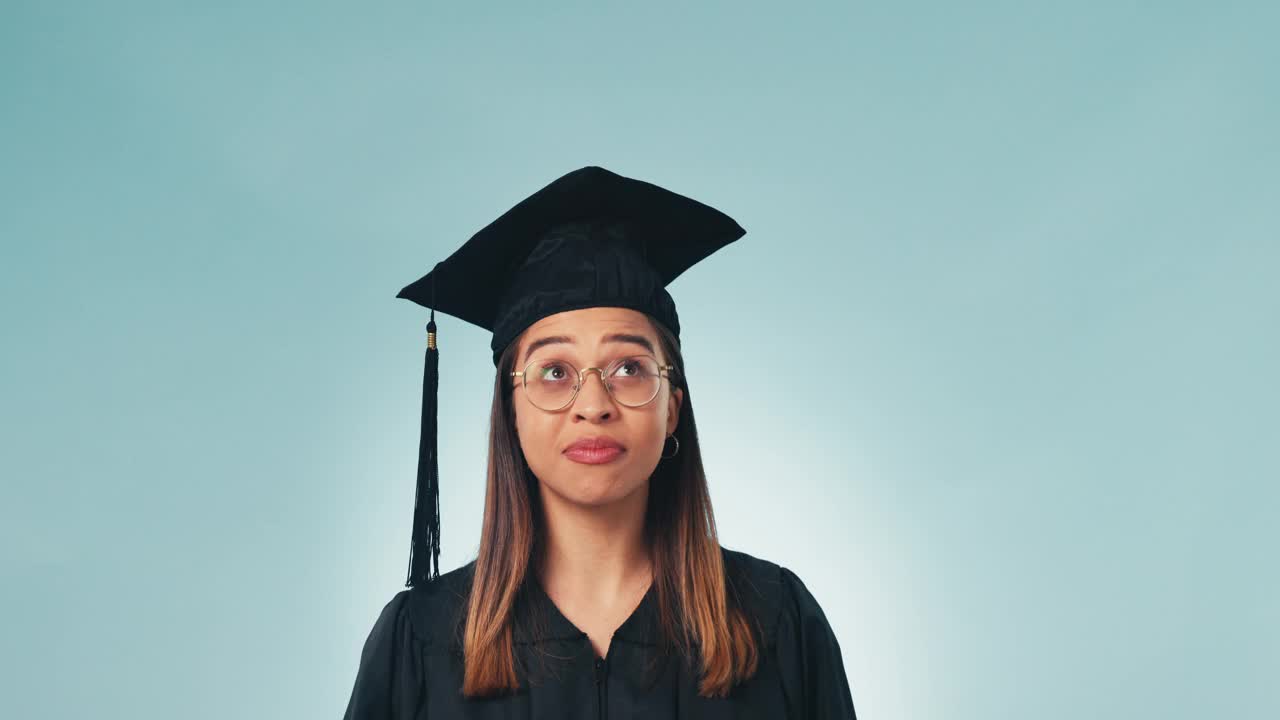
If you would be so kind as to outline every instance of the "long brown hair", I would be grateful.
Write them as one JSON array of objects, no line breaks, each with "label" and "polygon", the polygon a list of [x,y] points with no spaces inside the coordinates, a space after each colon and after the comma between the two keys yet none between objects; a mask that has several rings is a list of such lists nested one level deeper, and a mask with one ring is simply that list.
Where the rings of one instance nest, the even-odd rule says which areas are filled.
[{"label": "long brown hair", "polygon": [[[693,409],[678,340],[662,324],[650,318],[667,361],[676,368],[670,380],[684,391],[675,435],[680,447],[674,458],[661,460],[651,477],[644,533],[650,547],[662,647],[700,658],[700,695],[723,698],[735,684],[754,675],[758,665],[758,642],[750,618],[729,590],[699,447]],[[511,342],[499,359],[491,411],[486,495],[481,535],[463,632],[464,652],[464,696],[480,697],[518,689],[511,624],[519,591],[544,543],[538,481],[527,466],[517,435],[510,378],[520,337]]]}]

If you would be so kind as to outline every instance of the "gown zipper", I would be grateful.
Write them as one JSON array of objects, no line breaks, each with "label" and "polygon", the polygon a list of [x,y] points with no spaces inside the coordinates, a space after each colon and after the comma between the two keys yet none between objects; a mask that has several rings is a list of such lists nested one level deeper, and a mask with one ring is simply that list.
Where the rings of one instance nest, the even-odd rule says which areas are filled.
[{"label": "gown zipper", "polygon": [[607,674],[607,660],[603,658],[596,658],[594,665],[594,677],[597,688],[598,712],[598,719],[603,720],[607,717],[606,708],[606,696],[604,680]]}]

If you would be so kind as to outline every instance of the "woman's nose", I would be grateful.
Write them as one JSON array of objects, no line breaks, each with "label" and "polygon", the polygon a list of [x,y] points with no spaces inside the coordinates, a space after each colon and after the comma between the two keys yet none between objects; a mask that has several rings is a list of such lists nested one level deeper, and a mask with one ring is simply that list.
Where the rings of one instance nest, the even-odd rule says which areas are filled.
[{"label": "woman's nose", "polygon": [[574,409],[576,413],[589,419],[595,419],[607,417],[610,411],[614,410],[614,401],[604,383],[602,372],[594,370],[585,371],[577,396],[574,401]]}]

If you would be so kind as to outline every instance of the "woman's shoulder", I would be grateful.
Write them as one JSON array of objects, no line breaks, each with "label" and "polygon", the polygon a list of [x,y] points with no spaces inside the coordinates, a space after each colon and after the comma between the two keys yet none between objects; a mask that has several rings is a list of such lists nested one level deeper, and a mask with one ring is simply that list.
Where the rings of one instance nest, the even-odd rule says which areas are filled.
[{"label": "woman's shoulder", "polygon": [[722,547],[729,590],[747,612],[757,619],[767,645],[772,645],[776,641],[780,625],[791,620],[799,613],[803,613],[812,597],[798,576],[787,568],[773,561],[741,551]]},{"label": "woman's shoulder", "polygon": [[821,605],[802,579],[792,570],[775,562],[743,552],[722,548],[730,591],[735,594],[741,604],[758,619],[767,645],[773,645],[780,636],[791,636],[799,627],[810,626],[829,632],[828,619]]},{"label": "woman's shoulder", "polygon": [[737,578],[734,584],[738,597],[756,608],[764,626],[766,645],[778,660],[784,684],[793,698],[807,692],[800,713],[801,717],[855,717],[841,647],[825,612],[812,592],[795,572],[776,563],[741,552],[725,551],[726,566],[732,568],[728,576]]},{"label": "woman's shoulder", "polygon": [[475,565],[474,560],[465,565],[440,575],[434,580],[398,591],[386,604],[382,612],[382,617],[404,623],[408,626],[414,639],[424,645],[444,646],[451,640],[460,640],[460,622],[465,612]]}]

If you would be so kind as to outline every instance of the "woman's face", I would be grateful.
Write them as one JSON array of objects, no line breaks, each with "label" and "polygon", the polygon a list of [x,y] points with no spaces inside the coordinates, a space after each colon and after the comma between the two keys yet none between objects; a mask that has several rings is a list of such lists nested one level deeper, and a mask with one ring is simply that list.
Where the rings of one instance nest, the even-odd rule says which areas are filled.
[{"label": "woman's face", "polygon": [[[615,402],[604,386],[599,373],[588,372],[572,404],[550,413],[529,403],[519,377],[514,378],[513,402],[518,436],[526,461],[546,492],[554,493],[567,502],[586,505],[606,505],[627,497],[646,486],[659,461],[666,437],[676,429],[683,392],[664,377],[657,396],[642,407],[629,407]],[[518,341],[515,370],[523,370],[530,360],[565,360],[576,368],[595,367],[606,368],[615,358],[649,354],[665,365],[669,360],[662,353],[656,332],[645,314],[626,308],[597,307],[563,312],[543,318],[526,330]],[[623,446],[615,458],[591,464],[591,453],[575,454],[569,446],[585,438],[607,438]],[[554,337],[554,343],[539,342]]]}]

